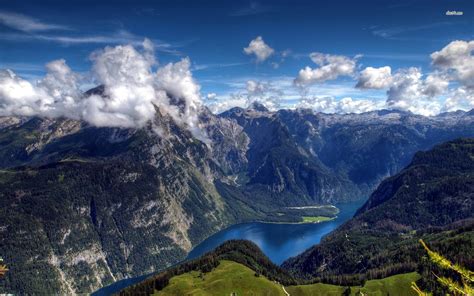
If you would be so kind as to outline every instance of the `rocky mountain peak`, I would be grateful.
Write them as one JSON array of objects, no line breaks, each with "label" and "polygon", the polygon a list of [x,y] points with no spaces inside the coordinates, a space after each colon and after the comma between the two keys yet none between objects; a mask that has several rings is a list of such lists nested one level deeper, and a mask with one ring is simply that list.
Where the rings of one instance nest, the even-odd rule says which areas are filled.
[{"label": "rocky mountain peak", "polygon": [[249,109],[260,112],[269,112],[269,109],[264,106],[263,104],[256,101],[250,105],[248,109]]}]

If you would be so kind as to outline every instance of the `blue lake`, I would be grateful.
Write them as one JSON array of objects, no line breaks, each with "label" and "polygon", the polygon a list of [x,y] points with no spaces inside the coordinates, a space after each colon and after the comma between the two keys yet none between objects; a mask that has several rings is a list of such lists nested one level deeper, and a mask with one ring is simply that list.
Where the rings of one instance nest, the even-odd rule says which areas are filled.
[{"label": "blue lake", "polygon": [[257,244],[264,253],[275,263],[279,265],[288,258],[295,256],[314,245],[320,242],[321,238],[352,217],[356,211],[364,202],[355,202],[337,205],[340,211],[336,219],[330,221],[318,223],[290,224],[263,223],[259,222],[245,223],[234,225],[219,232],[210,237],[194,248],[189,254],[187,259],[194,259],[212,250],[224,242],[231,239],[244,239],[249,240]]},{"label": "blue lake", "polygon": [[[186,260],[196,258],[215,248],[224,242],[231,239],[244,239],[249,240],[257,244],[266,255],[275,263],[279,265],[288,258],[295,256],[314,245],[319,243],[322,237],[327,234],[352,217],[364,201],[359,201],[335,205],[341,210],[336,219],[330,221],[318,223],[294,224],[286,224],[266,223],[258,222],[244,223],[231,226],[213,235],[194,248],[189,254]],[[118,291],[128,286],[139,282],[148,276],[144,276],[126,279],[113,284],[97,291],[92,295],[109,295]]]}]

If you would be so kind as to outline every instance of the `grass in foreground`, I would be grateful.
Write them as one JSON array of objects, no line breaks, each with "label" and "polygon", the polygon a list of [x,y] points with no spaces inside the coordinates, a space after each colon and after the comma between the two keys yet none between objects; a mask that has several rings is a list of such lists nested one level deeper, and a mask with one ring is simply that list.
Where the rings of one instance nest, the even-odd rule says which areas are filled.
[{"label": "grass in foreground", "polygon": [[[411,273],[401,274],[381,279],[367,281],[363,287],[350,287],[350,295],[360,295],[357,293],[361,292],[365,295],[372,295],[376,296],[389,295],[417,295],[415,291],[411,289],[411,283],[417,281],[420,277],[419,273],[413,272]],[[294,286],[285,287],[291,296],[303,296],[310,295],[314,296],[325,295],[342,295],[348,287],[332,285],[318,283],[318,284]]]},{"label": "grass in foreground", "polygon": [[[222,260],[218,266],[213,271],[204,274],[200,272],[195,271],[176,276],[171,279],[169,284],[162,291],[156,291],[155,295],[163,296],[180,295],[196,295],[200,296],[207,295],[211,296],[216,295],[235,295],[239,296],[248,295],[279,295],[286,296],[281,285],[262,276],[255,276],[255,272],[251,269],[241,264],[232,261]],[[286,291],[292,296],[303,296],[310,295],[314,296],[325,295],[342,295],[349,288],[350,290],[350,295],[361,295],[360,291],[366,295],[408,295],[416,295],[415,291],[411,289],[411,283],[416,281],[421,277],[417,272],[412,273],[402,274],[389,277],[382,279],[367,281],[363,287],[348,287],[318,283],[319,284],[292,286],[285,287]]]},{"label": "grass in foreground", "polygon": [[154,294],[159,296],[178,295],[232,295],[232,292],[239,296],[244,295],[279,295],[286,296],[281,285],[271,281],[262,276],[256,277],[254,271],[244,265],[230,261],[222,260],[218,266],[213,271],[204,274],[195,271],[183,274],[172,278],[169,284],[163,290]]},{"label": "grass in foreground", "polygon": [[303,216],[303,223],[318,223],[332,220],[336,218],[336,217],[317,216],[316,216]]}]

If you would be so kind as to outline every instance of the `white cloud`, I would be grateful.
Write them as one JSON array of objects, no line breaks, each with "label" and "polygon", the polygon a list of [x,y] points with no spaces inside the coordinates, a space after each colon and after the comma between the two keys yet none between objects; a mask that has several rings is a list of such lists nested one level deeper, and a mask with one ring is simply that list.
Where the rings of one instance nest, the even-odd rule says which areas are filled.
[{"label": "white cloud", "polygon": [[246,89],[249,95],[252,96],[262,96],[266,92],[269,87],[269,85],[262,82],[258,82],[253,80],[249,80],[246,84]]},{"label": "white cloud", "polygon": [[307,66],[299,71],[297,78],[294,81],[295,85],[301,87],[305,87],[314,83],[337,79],[340,76],[350,76],[353,74],[356,67],[356,58],[351,58],[339,55],[332,55],[320,53],[311,53],[310,56],[311,60],[320,67],[314,69]]},{"label": "white cloud", "polygon": [[387,105],[392,108],[411,111],[413,113],[429,116],[438,114],[441,110],[441,106],[438,101],[433,100],[433,97],[441,94],[447,86],[446,81],[442,80],[442,78],[431,74],[427,79],[423,80],[423,74],[419,68],[412,67],[408,69],[402,69],[396,72],[393,78],[393,82],[387,93]]},{"label": "white cloud", "polygon": [[298,108],[309,108],[314,110],[318,112],[331,113],[360,113],[372,111],[384,108],[385,103],[381,101],[371,100],[358,99],[354,99],[347,97],[338,100],[333,97],[313,97],[311,98],[304,98],[295,106]]},{"label": "white cloud", "polygon": [[[72,36],[58,35],[30,34],[14,33],[4,33],[0,32],[0,40],[12,41],[17,42],[34,41],[53,42],[66,45],[95,44],[129,44],[135,46],[145,46],[143,39],[145,38],[133,34],[124,30],[120,30],[120,31],[104,35],[76,35]],[[162,52],[173,55],[180,55],[180,51],[176,50],[174,45],[160,40],[153,40],[152,42],[154,51]]]},{"label": "white cloud", "polygon": [[[156,85],[172,96],[172,99],[179,99],[179,101],[174,103],[180,107],[180,113],[175,115],[174,114],[175,120],[180,120],[185,123],[194,134],[194,135],[203,140],[204,138],[199,127],[198,112],[201,105],[200,86],[195,81],[190,70],[190,66],[191,64],[189,58],[183,58],[180,62],[174,63],[170,63],[159,69],[156,74]],[[175,112],[174,108],[168,112]]]},{"label": "white cloud", "polygon": [[275,110],[281,108],[281,98],[283,95],[283,91],[279,89],[274,87],[270,82],[265,82],[252,80],[248,80],[246,84],[247,97],[248,101],[248,105],[252,104],[253,102],[257,102],[263,104],[267,108],[271,110]]},{"label": "white cloud", "polygon": [[[277,110],[282,108],[284,103],[282,99],[284,95],[283,89],[291,88],[291,81],[289,77],[287,80],[269,81],[259,81],[255,79],[235,81],[231,83],[233,90],[227,93],[220,94],[218,97],[213,93],[208,94],[206,105],[213,113],[220,113],[233,107],[240,107],[244,108],[249,106],[255,102],[260,103],[270,110]],[[274,86],[276,83],[278,87]]]},{"label": "white cloud", "polygon": [[125,46],[108,47],[92,54],[91,58],[94,63],[93,68],[93,72],[99,83],[105,85],[105,98],[98,95],[92,96],[85,100],[86,107],[82,112],[85,120],[97,126],[141,127],[154,116],[154,112],[152,103],[159,104],[166,100],[166,94],[158,92],[153,85],[154,79],[150,67],[150,62],[146,59],[145,55],[139,52],[132,45],[123,45]]},{"label": "white cloud", "polygon": [[45,23],[31,17],[21,14],[3,11],[0,11],[0,23],[8,27],[18,30],[26,32],[35,32],[55,30],[68,30],[69,28],[65,26]]},{"label": "white cloud", "polygon": [[411,101],[421,98],[422,94],[422,79],[421,81],[422,75],[420,68],[411,67],[413,68],[399,70],[393,77],[393,83],[387,92],[388,97],[387,102],[390,106],[399,107],[405,109],[410,105]]},{"label": "white cloud", "polygon": [[34,116],[41,112],[47,112],[49,109],[49,105],[54,103],[54,98],[50,96],[41,88],[37,88],[27,81],[17,76],[10,70],[0,70],[0,116],[7,116],[15,115],[22,116]]},{"label": "white cloud", "polygon": [[249,105],[248,104],[248,99],[245,97],[241,95],[237,94],[231,94],[229,98],[216,100],[206,106],[213,112],[213,113],[218,114],[234,107],[239,107],[244,108]]},{"label": "white cloud", "polygon": [[143,45],[143,38],[134,35],[129,32],[122,30],[117,32],[109,35],[93,35],[79,36],[37,35],[30,35],[31,38],[34,38],[39,40],[56,42],[66,44],[120,44],[129,44],[137,46]]},{"label": "white cloud", "polygon": [[427,76],[424,82],[423,90],[423,94],[424,94],[429,97],[434,97],[443,94],[447,89],[449,85],[449,80],[444,76],[438,73],[434,74],[431,74]]},{"label": "white cloud", "polygon": [[466,41],[458,40],[450,43],[441,50],[431,54],[432,64],[437,68],[448,71],[453,75],[453,79],[457,80],[467,87],[474,88],[474,57],[473,53],[474,49],[474,41]]},{"label": "white cloud", "polygon": [[459,87],[449,93],[443,107],[443,111],[452,111],[463,110],[467,111],[474,108],[474,89],[468,89],[463,87]]},{"label": "white cloud", "polygon": [[63,60],[54,61],[46,65],[47,75],[35,85],[17,76],[10,70],[3,70],[0,74],[0,115],[6,116],[13,115],[55,117],[64,117],[83,120],[95,126],[122,127],[129,127],[138,128],[143,126],[155,116],[154,104],[162,113],[169,114],[179,124],[187,128],[199,139],[206,140],[198,125],[197,116],[201,103],[199,92],[200,88],[194,80],[189,69],[191,63],[187,58],[175,63],[168,64],[153,73],[151,68],[155,60],[150,58],[153,49],[145,42],[143,51],[139,51],[130,45],[110,47],[95,52],[90,56],[93,63],[92,72],[97,82],[104,86],[104,96],[95,94],[85,97],[80,90],[79,76],[70,69]]},{"label": "white cloud", "polygon": [[[78,102],[82,92],[79,90],[80,76],[72,71],[63,58],[59,60],[55,60],[45,65],[47,72],[45,77],[38,82],[38,87],[44,90],[48,94],[54,98],[55,105],[54,112],[51,116],[62,116],[63,111],[69,110],[69,112],[73,112],[74,107]],[[69,115],[74,118],[80,118],[78,114],[74,113]]]},{"label": "white cloud", "polygon": [[274,52],[275,51],[271,47],[266,44],[261,36],[259,36],[253,40],[249,43],[249,46],[243,49],[245,54],[250,55],[255,55],[256,57],[257,62],[262,62],[269,58]]},{"label": "white cloud", "polygon": [[217,94],[213,92],[210,92],[212,93],[208,93],[206,96],[206,99],[210,101],[216,100],[217,98]]},{"label": "white cloud", "polygon": [[386,88],[392,83],[391,68],[388,66],[378,68],[368,67],[361,71],[355,88],[370,89],[381,89]]}]

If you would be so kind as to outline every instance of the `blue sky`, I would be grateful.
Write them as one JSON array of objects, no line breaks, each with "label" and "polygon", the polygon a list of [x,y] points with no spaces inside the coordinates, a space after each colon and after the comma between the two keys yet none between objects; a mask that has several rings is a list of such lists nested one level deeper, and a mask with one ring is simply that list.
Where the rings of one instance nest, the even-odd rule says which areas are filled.
[{"label": "blue sky", "polygon": [[[52,60],[63,58],[75,72],[86,72],[91,68],[90,53],[104,46],[130,43],[139,46],[145,37],[155,42],[157,58],[160,64],[179,61],[183,57],[190,57],[193,76],[200,85],[202,94],[215,93],[226,100],[232,94],[246,93],[246,82],[250,80],[272,85],[265,90],[279,88],[280,94],[293,103],[299,100],[302,92],[292,84],[300,70],[308,66],[313,69],[318,66],[308,56],[313,52],[344,56],[356,60],[354,75],[341,75],[335,78],[312,83],[306,92],[313,96],[332,96],[337,100],[343,98],[386,100],[387,88],[367,89],[354,88],[358,73],[366,67],[390,66],[393,74],[399,68],[418,67],[426,76],[433,71],[430,54],[440,50],[454,40],[474,40],[474,4],[473,0],[366,1],[149,1],[1,1],[0,3],[0,68],[9,68],[27,79],[34,80],[44,75],[43,65]],[[272,51],[272,55],[260,62],[254,54],[246,54],[243,49],[259,35]],[[463,16],[447,16],[446,11],[463,11]]]}]

